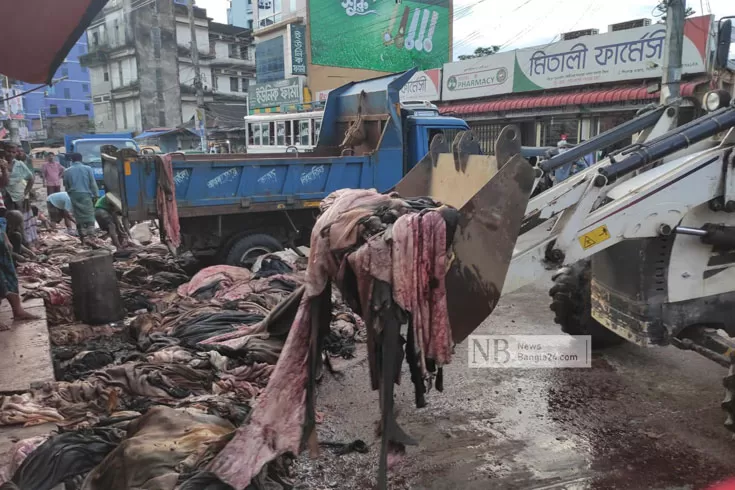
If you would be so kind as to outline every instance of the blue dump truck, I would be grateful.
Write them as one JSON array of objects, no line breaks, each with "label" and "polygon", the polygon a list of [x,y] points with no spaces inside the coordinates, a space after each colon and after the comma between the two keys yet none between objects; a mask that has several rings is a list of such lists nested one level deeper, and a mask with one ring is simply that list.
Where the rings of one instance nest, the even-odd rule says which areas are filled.
[{"label": "blue dump truck", "polygon": [[[374,188],[381,192],[389,190],[428,153],[430,143],[435,135],[443,134],[446,141],[452,141],[457,133],[469,129],[464,120],[441,116],[432,105],[403,107],[399,102],[399,91],[416,70],[348,84],[330,92],[324,112],[321,132],[316,147],[309,153],[188,155],[172,154],[173,177],[181,231],[181,251],[190,251],[232,265],[247,265],[261,254],[308,242],[321,200],[333,191],[343,188]],[[104,162],[104,178],[107,191],[120,201],[124,217],[132,222],[158,218],[155,203],[158,177],[153,157],[137,155]]]},{"label": "blue dump truck", "polygon": [[[81,153],[83,163],[92,167],[100,192],[100,196],[104,194],[105,190],[103,174],[103,169],[101,153],[101,147],[107,145],[112,145],[119,149],[126,148],[139,151],[138,145],[132,138],[132,133],[104,133],[100,134],[92,134],[70,135],[65,136],[65,145],[67,153]],[[60,162],[68,168],[70,162],[66,156],[60,156],[64,161]]]}]

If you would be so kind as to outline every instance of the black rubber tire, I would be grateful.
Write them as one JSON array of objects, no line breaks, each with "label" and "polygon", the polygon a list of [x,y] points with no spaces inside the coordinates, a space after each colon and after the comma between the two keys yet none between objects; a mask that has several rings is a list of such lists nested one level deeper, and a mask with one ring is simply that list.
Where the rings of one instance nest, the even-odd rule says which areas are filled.
[{"label": "black rubber tire", "polygon": [[591,269],[590,260],[585,260],[561,269],[555,273],[552,278],[554,284],[549,293],[552,298],[551,309],[555,314],[554,321],[561,326],[562,331],[570,335],[591,335],[593,349],[602,349],[624,343],[625,339],[619,336],[596,321],[591,315],[591,295],[590,291]]},{"label": "black rubber tire", "polygon": [[[269,235],[265,234],[253,234],[244,236],[236,240],[231,246],[227,254],[225,262],[228,265],[251,268],[257,256],[284,250],[281,242]],[[245,255],[249,255],[248,259],[242,260]]]}]

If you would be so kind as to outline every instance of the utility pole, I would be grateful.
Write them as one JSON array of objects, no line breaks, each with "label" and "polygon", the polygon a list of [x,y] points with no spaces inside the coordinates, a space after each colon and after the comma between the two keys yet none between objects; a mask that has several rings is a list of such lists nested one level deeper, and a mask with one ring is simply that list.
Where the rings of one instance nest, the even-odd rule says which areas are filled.
[{"label": "utility pole", "polygon": [[666,20],[665,43],[664,51],[661,95],[660,102],[665,104],[675,99],[680,97],[680,86],[682,70],[682,60],[684,29],[686,5],[686,0],[663,0],[667,5]]},{"label": "utility pole", "polygon": [[[19,124],[17,120],[13,119],[10,108],[10,104],[7,100],[3,100],[3,108],[6,112],[9,123],[9,137],[11,142],[16,145],[21,143],[19,129]],[[2,75],[3,98],[5,99],[11,95],[11,90],[10,79],[6,76]]]},{"label": "utility pole", "polygon": [[202,128],[201,141],[202,151],[207,152],[206,121],[206,115],[204,107],[204,100],[203,85],[201,77],[201,72],[199,62],[199,55],[196,34],[196,29],[194,11],[194,0],[188,0],[188,12],[191,35],[191,42],[190,47],[195,76],[194,80],[194,84],[196,91],[196,95],[197,109],[195,113],[195,123],[200,123]]}]

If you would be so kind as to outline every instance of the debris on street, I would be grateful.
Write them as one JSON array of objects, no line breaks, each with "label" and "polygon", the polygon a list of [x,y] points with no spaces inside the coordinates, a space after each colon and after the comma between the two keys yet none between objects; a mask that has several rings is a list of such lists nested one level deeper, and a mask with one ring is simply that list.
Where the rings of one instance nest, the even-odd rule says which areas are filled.
[{"label": "debris on street", "polygon": [[[405,450],[405,446],[417,443],[398,426],[393,407],[393,385],[400,381],[404,345],[419,408],[425,404],[424,394],[430,385],[442,390],[441,366],[451,361],[451,341],[444,285],[447,254],[457,217],[457,211],[426,198],[410,200],[369,190],[341,190],[333,193],[322,202],[320,215],[312,233],[310,257],[304,284],[274,310],[262,323],[270,334],[290,325],[290,331],[271,379],[255,406],[249,423],[238,429],[230,442],[212,461],[207,469],[234,488],[245,488],[266,464],[285,454],[298,454],[305,445],[314,456],[318,451],[316,431],[315,386],[321,367],[321,352],[331,324],[331,283],[337,285],[346,299],[361,315],[366,324],[371,386],[381,392],[381,421],[382,441],[378,481],[380,489],[387,486],[387,470]],[[242,335],[249,337],[254,329],[245,326]],[[401,325],[407,325],[406,340],[401,337]]]},{"label": "debris on street", "polygon": [[[42,298],[46,305],[56,381],[37,385],[24,393],[0,395],[0,427],[54,424],[47,434],[17,441],[0,463],[0,483],[3,489],[52,488],[64,482],[67,488],[102,489],[148,488],[200,488],[203,480],[219,481],[205,469],[249,417],[254,405],[268,384],[286,342],[291,325],[268,322],[295,291],[304,289],[306,260],[291,250],[264,256],[252,270],[227,266],[213,266],[199,270],[192,256],[173,257],[153,232],[150,246],[115,250],[105,241],[93,236],[81,248],[77,239],[59,231],[40,232],[37,260],[18,264],[18,275],[27,298]],[[75,321],[68,263],[81,249],[110,248],[127,314],[125,321],[104,325],[87,325]],[[327,356],[354,357],[356,344],[366,340],[365,325],[341,299],[337,290],[332,295],[334,322],[329,330]],[[267,460],[264,470],[253,475],[253,482],[274,482],[289,489],[289,458],[285,455]],[[222,483],[209,488],[231,488]]]}]

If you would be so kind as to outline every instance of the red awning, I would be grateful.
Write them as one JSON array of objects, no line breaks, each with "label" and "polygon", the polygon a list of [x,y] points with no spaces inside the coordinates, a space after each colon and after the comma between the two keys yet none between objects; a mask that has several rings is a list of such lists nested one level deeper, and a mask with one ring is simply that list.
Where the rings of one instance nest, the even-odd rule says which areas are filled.
[{"label": "red awning", "polygon": [[[626,88],[618,88],[551,95],[542,95],[522,97],[515,97],[491,101],[449,105],[440,108],[441,113],[474,114],[492,112],[502,112],[514,110],[524,110],[540,108],[557,107],[572,105],[584,105],[643,100],[654,100],[659,98],[659,92],[649,93],[646,87],[628,87]],[[685,97],[691,96],[701,81],[681,84],[681,94]]]},{"label": "red awning", "polygon": [[7,4],[3,10],[3,41],[0,45],[0,73],[12,78],[31,83],[49,83],[59,66],[94,18],[108,1],[106,0],[16,0],[3,2]]}]

